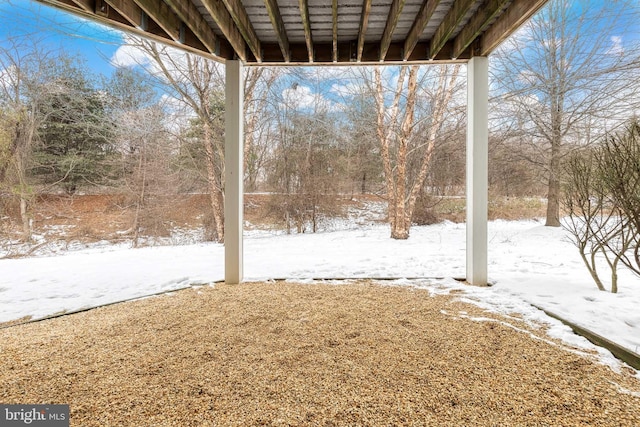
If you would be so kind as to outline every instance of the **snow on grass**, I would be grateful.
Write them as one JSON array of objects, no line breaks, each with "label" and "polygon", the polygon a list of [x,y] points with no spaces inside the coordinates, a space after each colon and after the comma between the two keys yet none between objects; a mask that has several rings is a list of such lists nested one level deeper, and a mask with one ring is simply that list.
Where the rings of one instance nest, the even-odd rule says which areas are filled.
[{"label": "snow on grass", "polygon": [[[493,287],[480,288],[463,285],[450,278],[465,276],[465,224],[446,223],[412,228],[410,240],[390,240],[388,225],[376,225],[312,234],[285,235],[255,231],[245,232],[245,281],[279,278],[306,281],[312,278],[431,278],[427,280],[396,280],[391,284],[424,287],[433,293],[448,292],[452,289],[464,290],[460,297],[488,310],[505,314],[519,313],[529,322],[543,322],[549,325],[549,334],[578,347],[594,348],[559,322],[550,318],[531,304],[544,308],[637,352],[640,348],[640,279],[625,271],[620,270],[620,294],[612,294],[598,291],[563,229],[543,227],[539,221],[494,221],[489,223],[489,274]],[[0,322],[31,316],[37,318],[64,311],[70,311],[223,279],[224,251],[221,244],[194,244],[133,249],[120,245],[104,246],[52,256],[0,260]]]}]

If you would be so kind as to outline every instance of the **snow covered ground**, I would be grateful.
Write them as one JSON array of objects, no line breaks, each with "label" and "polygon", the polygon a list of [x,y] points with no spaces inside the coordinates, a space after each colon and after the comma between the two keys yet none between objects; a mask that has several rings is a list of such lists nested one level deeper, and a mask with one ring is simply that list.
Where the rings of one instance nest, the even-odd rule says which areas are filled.
[{"label": "snow covered ground", "polygon": [[[521,313],[526,319],[549,321],[552,334],[590,348],[586,341],[571,334],[569,329],[532,307],[532,303],[565,317],[636,352],[640,351],[640,279],[625,271],[620,271],[619,294],[612,294],[598,291],[582,264],[577,252],[562,229],[545,227],[538,221],[494,221],[489,224],[489,274],[494,286],[487,288],[466,287],[451,278],[465,276],[465,225],[448,222],[431,226],[413,227],[410,239],[405,241],[391,240],[386,225],[370,225],[360,228],[311,234],[288,235],[251,231],[245,235],[245,279],[249,281],[275,278],[308,279],[373,277],[427,278],[431,280],[397,280],[394,284],[428,287],[434,292],[447,292],[453,288],[465,290],[465,297],[488,309],[503,313]],[[121,245],[79,250],[56,256],[0,260],[0,322],[31,316],[37,318],[64,311],[70,311],[197,284],[209,283],[223,279],[223,247],[217,243],[132,249]]]}]

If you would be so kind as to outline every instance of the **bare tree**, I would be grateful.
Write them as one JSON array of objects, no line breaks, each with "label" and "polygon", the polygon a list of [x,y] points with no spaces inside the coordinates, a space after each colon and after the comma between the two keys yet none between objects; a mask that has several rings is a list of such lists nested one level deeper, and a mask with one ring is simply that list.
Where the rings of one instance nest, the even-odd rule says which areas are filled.
[{"label": "bare tree", "polygon": [[493,56],[493,70],[499,97],[494,101],[495,108],[503,110],[503,119],[517,126],[528,141],[535,145],[537,153],[531,160],[546,165],[548,203],[546,221],[547,226],[559,226],[560,177],[562,160],[573,146],[588,144],[616,124],[627,119],[638,104],[638,52],[630,50],[623,37],[626,29],[632,23],[637,4],[618,0],[609,2],[553,0]]},{"label": "bare tree", "polygon": [[618,292],[618,264],[622,264],[640,276],[640,237],[638,223],[640,216],[640,159],[640,126],[634,122],[623,132],[617,132],[600,144],[581,153],[574,153],[569,157],[565,167],[567,174],[564,192],[563,203],[568,215],[563,225],[570,233],[583,261],[599,290],[606,290],[597,268],[598,261],[603,259],[609,268],[611,276],[611,293]]},{"label": "bare tree", "polygon": [[[220,242],[224,242],[224,67],[220,64],[202,57],[177,51],[145,40],[130,38],[130,46],[145,54],[144,60],[137,62],[142,66],[164,86],[172,97],[191,111],[195,117],[199,132],[198,139],[201,143],[206,161],[206,174],[213,220],[214,239]],[[246,166],[253,174],[257,173],[254,169],[251,160],[258,131],[262,129],[260,125],[260,115],[265,111],[264,106],[268,99],[266,92],[269,82],[276,78],[278,73],[261,68],[248,70],[245,79],[245,117],[246,123],[245,142]],[[258,100],[252,99],[257,95]]]},{"label": "bare tree", "polygon": [[[430,168],[439,134],[445,122],[445,114],[450,107],[450,103],[458,86],[459,65],[438,67],[424,73],[420,85],[418,82],[420,66],[400,67],[395,87],[390,93],[383,83],[382,71],[380,67],[373,68],[373,91],[376,103],[376,128],[386,185],[386,193],[389,206],[389,220],[391,228],[391,238],[407,240],[417,199],[422,190]],[[416,117],[416,104],[419,98],[427,106],[426,114]],[[417,167],[414,174],[410,174],[408,170],[412,155],[418,155]],[[432,86],[430,91],[427,80],[431,78]],[[418,129],[422,129],[417,138]],[[405,78],[408,82],[405,88]]]},{"label": "bare tree", "polygon": [[145,60],[140,64],[165,87],[177,101],[184,104],[195,114],[202,131],[201,140],[206,158],[206,172],[212,212],[215,240],[224,242],[224,202],[223,198],[224,180],[224,153],[221,122],[223,112],[211,110],[223,100],[224,76],[222,68],[219,64],[201,57],[176,51],[146,40],[130,38],[130,45],[146,55]]},{"label": "bare tree", "polygon": [[8,48],[0,48],[0,104],[3,114],[5,141],[1,150],[3,154],[0,164],[0,185],[11,194],[18,199],[24,240],[30,242],[32,231],[31,204],[35,201],[35,190],[29,172],[31,166],[33,150],[38,134],[38,129],[46,117],[42,107],[48,90],[48,84],[55,79],[58,61],[53,52],[42,50],[36,43],[28,39],[16,39]]},{"label": "bare tree", "polygon": [[274,132],[273,121],[273,110],[270,100],[274,98],[271,89],[276,81],[282,74],[278,68],[248,67],[245,78],[244,103],[245,123],[244,160],[245,184],[247,191],[253,191],[257,189],[259,179],[265,165],[267,153],[271,144],[270,140]]}]

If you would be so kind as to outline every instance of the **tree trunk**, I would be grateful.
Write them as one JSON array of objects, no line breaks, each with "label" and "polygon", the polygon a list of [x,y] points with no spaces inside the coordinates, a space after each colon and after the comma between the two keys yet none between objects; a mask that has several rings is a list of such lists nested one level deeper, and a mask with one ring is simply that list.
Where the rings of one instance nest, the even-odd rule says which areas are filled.
[{"label": "tree trunk", "polygon": [[434,111],[432,117],[427,136],[427,147],[423,156],[419,173],[411,189],[408,199],[406,215],[407,215],[407,221],[410,223],[418,196],[422,189],[428,174],[435,148],[436,137],[444,122],[445,114],[448,105],[453,95],[455,85],[460,69],[460,65],[458,64],[453,67],[453,72],[449,80],[449,84],[446,85],[447,69],[443,68],[440,75],[438,87],[435,99]]},{"label": "tree trunk", "polygon": [[375,97],[377,114],[377,122],[376,131],[381,148],[381,156],[385,178],[388,208],[388,214],[392,238],[401,238],[402,233],[398,232],[397,190],[395,187],[397,182],[394,178],[390,149],[390,142],[393,137],[396,126],[398,111],[398,106],[404,82],[404,78],[406,73],[406,67],[402,67],[398,79],[397,87],[394,97],[393,103],[390,109],[391,115],[388,126],[385,125],[385,116],[386,110],[384,102],[384,98],[380,66],[374,69],[376,89]]},{"label": "tree trunk", "polygon": [[[548,186],[548,199],[545,226],[560,227],[559,212],[560,183],[556,173],[551,172],[550,174]],[[552,159],[551,165],[553,169],[555,163]],[[559,164],[559,160],[555,162]]]},{"label": "tree trunk", "polygon": [[211,140],[212,136],[211,126],[206,120],[203,124],[205,151],[207,159],[207,177],[209,186],[210,200],[214,222],[215,236],[215,240],[221,243],[224,243],[224,216],[223,211],[224,201],[222,191],[217,181],[215,166],[215,154],[213,145]]},{"label": "tree trunk", "polygon": [[560,190],[561,144],[561,131],[560,126],[561,114],[558,110],[559,107],[554,106],[555,111],[552,114],[552,130],[551,153],[547,199],[548,200],[545,226],[559,227],[561,225],[559,220],[560,196]]},{"label": "tree trunk", "polygon": [[20,194],[20,211],[23,229],[23,238],[25,242],[31,242],[32,233],[31,232],[31,223],[28,212],[28,201],[26,197],[22,194]]},{"label": "tree trunk", "polygon": [[140,191],[136,198],[136,208],[133,226],[134,233],[133,242],[133,247],[136,248],[139,246],[140,230],[140,219],[142,215],[142,211],[144,207],[146,195],[146,174],[147,170],[146,165],[146,146],[144,143],[141,148],[140,156],[138,166],[138,172],[141,176],[141,182]]}]

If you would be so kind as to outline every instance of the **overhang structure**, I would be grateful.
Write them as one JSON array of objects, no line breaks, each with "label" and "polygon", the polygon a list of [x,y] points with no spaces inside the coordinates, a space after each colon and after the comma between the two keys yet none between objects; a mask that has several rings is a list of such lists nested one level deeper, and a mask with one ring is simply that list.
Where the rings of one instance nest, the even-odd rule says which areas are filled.
[{"label": "overhang structure", "polygon": [[488,55],[541,8],[548,0],[38,0],[45,3],[128,32],[152,39],[226,64],[225,219],[225,281],[238,284],[243,278],[242,213],[243,177],[242,79],[244,66],[311,65],[351,65],[467,63],[468,95],[467,162],[467,282],[480,285],[487,285],[487,245]]}]

